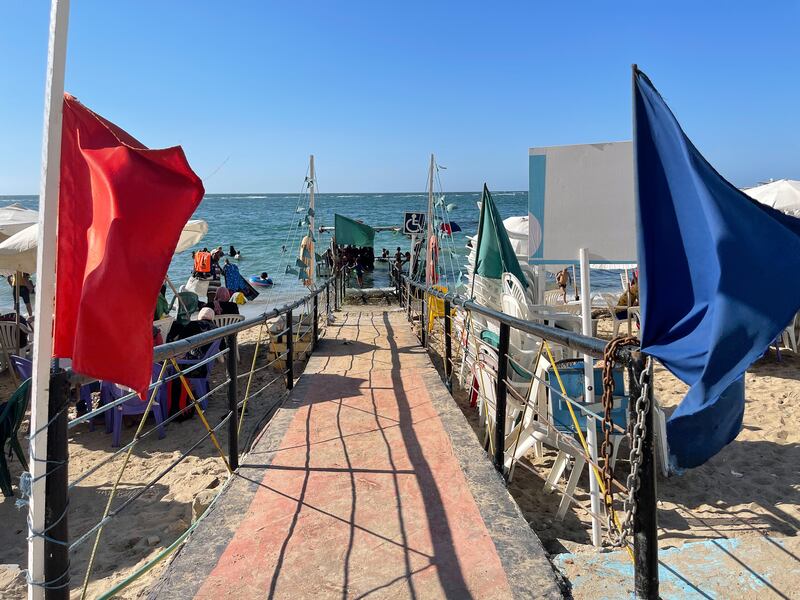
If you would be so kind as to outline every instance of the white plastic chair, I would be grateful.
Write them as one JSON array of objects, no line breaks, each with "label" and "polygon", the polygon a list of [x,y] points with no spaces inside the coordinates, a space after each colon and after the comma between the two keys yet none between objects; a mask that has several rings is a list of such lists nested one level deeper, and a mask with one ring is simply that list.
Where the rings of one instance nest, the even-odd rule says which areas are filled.
[{"label": "white plastic chair", "polygon": [[175,318],[171,316],[168,316],[153,322],[153,326],[158,328],[161,334],[162,340],[166,341],[170,330]]},{"label": "white plastic chair", "polygon": [[797,344],[796,329],[798,322],[798,315],[796,315],[792,321],[784,330],[781,335],[782,341],[782,345],[789,349],[791,349],[793,353],[797,354]]},{"label": "white plastic chair", "polygon": [[600,294],[606,305],[612,318],[613,328],[612,337],[617,337],[621,325],[623,321],[617,317],[617,310],[628,310],[625,308],[617,308],[617,299],[614,294],[606,293]]},{"label": "white plastic chair", "polygon": [[2,347],[5,351],[0,350],[0,371],[3,371],[9,367],[6,357],[6,353],[8,356],[15,354],[23,357],[27,357],[28,351],[33,347],[29,344],[22,346],[18,354],[17,347],[20,337],[20,327],[25,327],[21,325],[18,326],[15,322],[9,321],[0,321],[0,343],[2,343]]},{"label": "white plastic chair", "polygon": [[[243,321],[246,318],[242,315],[236,314],[224,314],[220,315],[214,315],[213,321],[216,327],[220,327],[225,326]],[[236,349],[237,353],[237,363],[240,359],[238,344]]]}]

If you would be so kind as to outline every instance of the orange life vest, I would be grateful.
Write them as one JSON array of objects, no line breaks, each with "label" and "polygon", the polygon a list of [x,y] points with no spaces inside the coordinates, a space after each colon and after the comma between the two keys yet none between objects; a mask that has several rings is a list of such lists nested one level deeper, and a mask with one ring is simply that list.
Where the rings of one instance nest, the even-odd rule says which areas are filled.
[{"label": "orange life vest", "polygon": [[204,252],[200,251],[195,253],[194,262],[194,271],[201,273],[209,273],[211,269],[211,256],[210,252]]}]

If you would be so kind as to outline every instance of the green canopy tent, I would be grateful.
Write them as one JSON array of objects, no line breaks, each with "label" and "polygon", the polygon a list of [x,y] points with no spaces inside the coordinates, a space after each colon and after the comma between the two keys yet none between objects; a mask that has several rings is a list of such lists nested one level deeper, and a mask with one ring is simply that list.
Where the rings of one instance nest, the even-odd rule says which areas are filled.
[{"label": "green canopy tent", "polygon": [[481,201],[481,210],[476,244],[477,248],[476,253],[475,274],[492,279],[500,279],[504,272],[513,273],[524,287],[528,288],[528,282],[522,271],[501,217],[486,185],[484,185]]},{"label": "green canopy tent", "polygon": [[337,244],[341,246],[350,245],[360,247],[374,247],[375,230],[371,227],[339,214],[335,214],[335,239]]}]

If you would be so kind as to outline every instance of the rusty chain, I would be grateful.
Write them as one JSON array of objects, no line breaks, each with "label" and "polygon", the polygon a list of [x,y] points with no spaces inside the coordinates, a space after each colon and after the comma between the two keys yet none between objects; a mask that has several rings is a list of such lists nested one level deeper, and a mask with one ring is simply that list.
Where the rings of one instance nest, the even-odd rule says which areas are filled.
[{"label": "rusty chain", "polygon": [[608,343],[604,352],[603,363],[603,390],[602,401],[604,410],[602,423],[603,439],[599,450],[603,459],[604,504],[606,508],[607,530],[611,545],[617,547],[624,546],[627,538],[632,533],[632,522],[636,509],[634,496],[639,486],[638,470],[642,460],[642,442],[645,431],[645,423],[644,418],[648,409],[648,389],[651,366],[649,357],[647,366],[642,372],[639,380],[640,394],[635,403],[636,418],[630,430],[630,458],[631,471],[626,481],[627,493],[623,501],[623,508],[625,512],[625,520],[614,527],[612,522],[614,497],[613,486],[614,473],[611,461],[613,454],[613,443],[611,439],[613,431],[612,413],[614,388],[613,372],[620,349],[627,346],[639,346],[639,340],[633,336],[619,336]]}]

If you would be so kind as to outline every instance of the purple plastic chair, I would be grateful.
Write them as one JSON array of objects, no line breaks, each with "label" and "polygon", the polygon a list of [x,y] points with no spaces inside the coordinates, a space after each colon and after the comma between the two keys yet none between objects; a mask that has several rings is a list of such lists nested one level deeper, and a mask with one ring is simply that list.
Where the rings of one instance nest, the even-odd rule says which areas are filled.
[{"label": "purple plastic chair", "polygon": [[[120,447],[120,442],[123,417],[130,415],[141,415],[145,412],[148,402],[137,397],[132,397],[105,414],[114,413],[106,419],[107,431],[111,429],[113,433],[112,447]],[[161,385],[158,390],[156,399],[151,409],[159,429],[159,439],[163,439],[166,435],[163,425],[163,407],[166,402],[165,386]],[[101,386],[101,401],[103,405],[123,397],[129,393],[111,382],[103,382]],[[160,372],[160,366],[153,365],[154,379]]]},{"label": "purple plastic chair", "polygon": [[10,360],[16,373],[22,381],[31,378],[32,372],[32,361],[29,359],[15,355],[10,355]]},{"label": "purple plastic chair", "polygon": [[[188,381],[196,400],[209,392],[210,387],[209,378],[214,360],[205,364],[205,375],[201,374],[203,368],[199,368],[184,375]],[[196,359],[182,359],[177,361],[178,365],[184,370],[200,362],[206,360],[220,351],[221,340],[215,340],[209,347],[203,357]],[[199,403],[204,411],[207,408],[208,398],[206,398]]]},{"label": "purple plastic chair", "polygon": [[[23,380],[30,378],[32,374],[32,360],[15,355],[10,355],[10,360],[15,371],[22,381]],[[92,392],[100,390],[99,382],[93,382],[93,383],[81,386],[80,389],[80,399],[84,402],[87,411],[92,411]],[[88,422],[90,432],[94,430],[94,424],[91,419]]]}]

